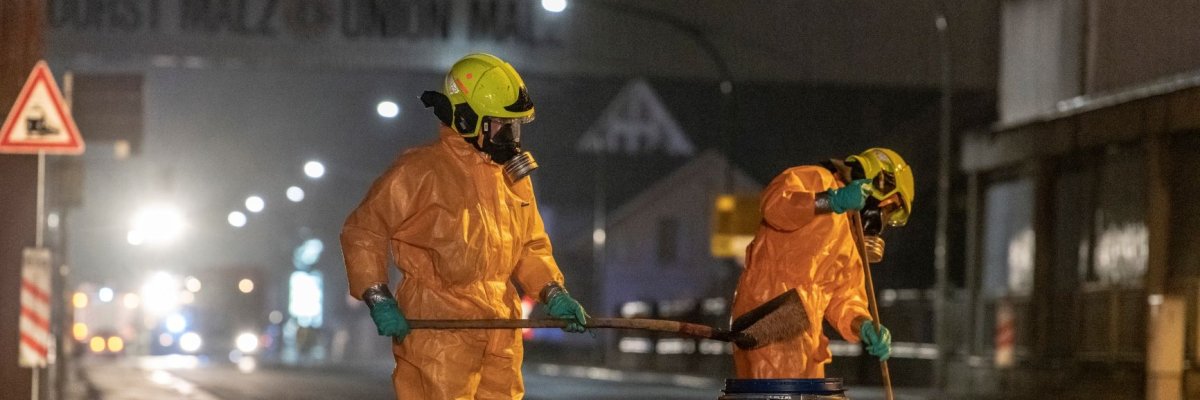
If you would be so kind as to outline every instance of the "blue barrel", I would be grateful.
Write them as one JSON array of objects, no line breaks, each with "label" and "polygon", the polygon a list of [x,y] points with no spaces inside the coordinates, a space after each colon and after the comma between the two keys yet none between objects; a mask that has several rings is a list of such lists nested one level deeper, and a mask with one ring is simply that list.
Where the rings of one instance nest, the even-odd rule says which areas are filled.
[{"label": "blue barrel", "polygon": [[847,399],[841,378],[825,378],[823,379],[727,379],[723,395],[718,400],[810,400]]}]

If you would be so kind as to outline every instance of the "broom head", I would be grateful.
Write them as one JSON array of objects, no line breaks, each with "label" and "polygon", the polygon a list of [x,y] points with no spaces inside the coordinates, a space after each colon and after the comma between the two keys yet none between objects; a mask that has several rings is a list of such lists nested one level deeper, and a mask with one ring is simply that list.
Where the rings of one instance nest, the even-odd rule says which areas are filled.
[{"label": "broom head", "polygon": [[803,303],[795,289],[786,292],[736,318],[731,325],[731,332],[744,335],[750,339],[734,341],[740,349],[751,349],[760,347],[773,343],[794,338],[806,332],[809,328],[808,316]]}]

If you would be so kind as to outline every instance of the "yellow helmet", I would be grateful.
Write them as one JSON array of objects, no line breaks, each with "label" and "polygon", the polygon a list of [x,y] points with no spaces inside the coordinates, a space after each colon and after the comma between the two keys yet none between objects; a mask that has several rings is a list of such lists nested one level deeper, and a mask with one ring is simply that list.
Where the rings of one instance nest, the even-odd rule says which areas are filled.
[{"label": "yellow helmet", "polygon": [[485,117],[505,119],[512,119],[528,122],[532,120],[534,113],[534,106],[528,94],[523,80],[512,66],[494,55],[483,53],[474,53],[465,56],[454,64],[445,78],[444,93],[449,100],[453,111],[451,119],[452,125],[458,133],[465,137],[475,137],[479,135],[482,122]]},{"label": "yellow helmet", "polygon": [[872,179],[872,185],[871,196],[880,201],[885,201],[895,195],[899,205],[885,213],[885,222],[890,226],[896,227],[905,225],[911,213],[914,191],[914,180],[911,167],[895,151],[885,148],[871,148],[861,153],[848,157],[848,161],[856,162],[862,167],[865,179]]}]

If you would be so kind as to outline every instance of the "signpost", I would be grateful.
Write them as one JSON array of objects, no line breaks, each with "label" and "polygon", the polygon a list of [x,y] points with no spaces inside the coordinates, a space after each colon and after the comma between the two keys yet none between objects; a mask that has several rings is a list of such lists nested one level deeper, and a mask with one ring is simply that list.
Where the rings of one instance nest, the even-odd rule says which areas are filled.
[{"label": "signpost", "polygon": [[0,130],[0,153],[39,154],[57,154],[78,155],[84,153],[84,143],[69,112],[67,105],[45,61],[39,61],[35,66]]},{"label": "signpost", "polygon": [[79,155],[84,152],[84,143],[60,91],[46,62],[40,60],[35,66],[0,129],[0,153],[38,154],[37,199],[37,221],[34,248],[25,248],[23,255],[19,333],[19,349],[18,366],[32,368],[32,399],[37,400],[39,393],[39,371],[48,364],[49,345],[53,342],[50,327],[51,299],[57,298],[51,290],[51,252],[43,246],[45,211],[45,155],[50,154]]}]

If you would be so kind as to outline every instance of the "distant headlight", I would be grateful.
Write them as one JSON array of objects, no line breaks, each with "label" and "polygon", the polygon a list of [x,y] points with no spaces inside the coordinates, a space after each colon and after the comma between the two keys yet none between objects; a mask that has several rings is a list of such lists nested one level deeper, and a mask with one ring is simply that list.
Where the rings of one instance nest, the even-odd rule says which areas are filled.
[{"label": "distant headlight", "polygon": [[189,353],[193,353],[199,350],[202,342],[200,336],[194,332],[187,332],[181,336],[178,342],[181,350]]},{"label": "distant headlight", "polygon": [[89,342],[89,347],[92,352],[96,353],[100,353],[104,351],[106,346],[105,339],[101,337],[97,336],[91,338]]},{"label": "distant headlight", "polygon": [[248,333],[243,333],[237,336],[236,341],[236,345],[237,349],[244,353],[251,353],[257,350],[259,344],[257,335],[246,332]]},{"label": "distant headlight", "polygon": [[110,352],[115,353],[122,351],[124,346],[123,339],[117,336],[113,336],[108,338],[107,343],[108,348]]}]

